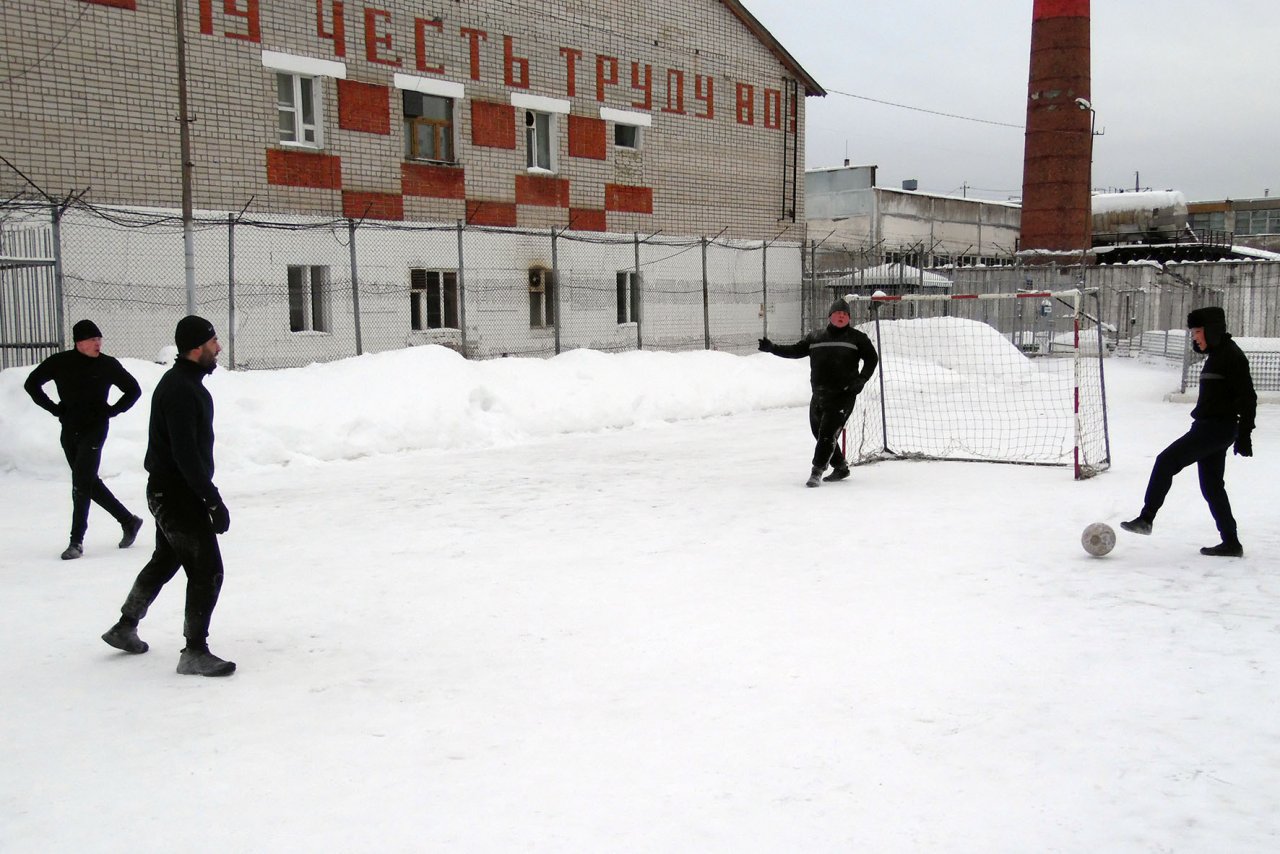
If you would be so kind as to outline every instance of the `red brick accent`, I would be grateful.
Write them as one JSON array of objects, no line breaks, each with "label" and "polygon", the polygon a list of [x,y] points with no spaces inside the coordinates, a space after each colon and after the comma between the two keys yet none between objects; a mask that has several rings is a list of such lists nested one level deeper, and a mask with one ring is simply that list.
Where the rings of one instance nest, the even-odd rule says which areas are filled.
[{"label": "red brick accent", "polygon": [[359,219],[403,220],[403,197],[397,194],[371,192],[343,191],[343,214],[348,218]]},{"label": "red brick accent", "polygon": [[438,198],[461,199],[465,198],[465,170],[459,167],[417,163],[401,163],[403,195]]},{"label": "red brick accent", "polygon": [[517,204],[567,208],[569,204],[569,180],[540,175],[517,175],[515,183],[515,198]]},{"label": "red brick accent", "polygon": [[602,160],[606,160],[606,122],[601,119],[575,115],[569,115],[568,120],[568,152],[569,156]]},{"label": "red brick accent", "polygon": [[286,149],[268,149],[266,153],[267,159],[267,179],[269,184],[324,189],[341,189],[341,162],[340,157],[314,152]]},{"label": "red brick accent", "polygon": [[653,210],[652,199],[652,189],[647,187],[616,185],[618,184],[605,184],[605,211],[652,214]]},{"label": "red brick accent", "polygon": [[593,231],[603,232],[607,230],[607,218],[605,210],[574,208],[570,208],[569,226],[570,230]]},{"label": "red brick accent", "polygon": [[104,6],[119,8],[136,11],[136,0],[81,0],[81,2],[86,2]]},{"label": "red brick accent", "polygon": [[468,200],[466,204],[466,224],[479,225],[513,227],[517,224],[516,205],[512,203],[477,200]]},{"label": "red brick accent", "polygon": [[339,128],[385,135],[390,134],[390,106],[389,89],[385,86],[343,79],[338,79],[337,84]]},{"label": "red brick accent", "polygon": [[472,134],[473,145],[489,147],[512,149],[516,148],[515,111],[513,105],[473,100],[471,104]]}]

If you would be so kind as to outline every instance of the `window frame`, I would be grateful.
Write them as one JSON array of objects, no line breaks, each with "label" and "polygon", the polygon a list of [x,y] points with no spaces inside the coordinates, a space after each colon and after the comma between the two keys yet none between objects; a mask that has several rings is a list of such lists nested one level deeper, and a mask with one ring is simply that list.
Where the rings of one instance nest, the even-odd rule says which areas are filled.
[{"label": "window frame", "polygon": [[[322,77],[281,70],[276,70],[277,143],[284,146],[313,149],[322,149],[324,145],[323,94]],[[294,139],[285,139],[282,121],[286,114],[290,117]],[[290,101],[286,104],[282,101],[283,83],[286,78],[290,81],[289,90]],[[308,101],[312,112],[311,121],[307,122],[305,114]],[[305,139],[308,131],[312,132],[313,140]],[[310,90],[309,96],[304,90],[308,86]]]},{"label": "window frame", "polygon": [[616,286],[616,309],[617,325],[638,325],[640,318],[640,288],[641,276],[633,269],[617,271],[615,282]]},{"label": "window frame", "polygon": [[434,268],[410,268],[410,330],[417,332],[427,332],[439,330],[460,330],[460,312],[457,270]]},{"label": "window frame", "polygon": [[[524,113],[525,145],[526,149],[526,171],[553,174],[557,172],[558,124],[555,113],[529,108],[525,108]],[[539,145],[539,120],[543,120],[544,128],[541,139],[545,144],[546,164],[539,162],[538,155],[543,154]]]},{"label": "window frame", "polygon": [[332,334],[332,314],[330,302],[331,289],[328,265],[291,264],[287,266],[287,286],[289,321],[289,333]]},{"label": "window frame", "polygon": [[554,329],[556,324],[555,309],[555,278],[552,270],[545,267],[535,266],[528,269],[529,325],[531,330]]},{"label": "window frame", "polygon": [[[402,114],[405,132],[405,159],[409,161],[457,164],[456,127],[456,100],[447,96],[401,88],[402,100]],[[435,157],[423,156],[418,153],[418,142],[420,134],[430,132],[433,151],[444,156]],[[427,99],[442,102],[447,116],[443,119],[432,118],[425,115]],[[409,102],[415,98],[419,100],[419,114],[415,116],[409,114]]]}]

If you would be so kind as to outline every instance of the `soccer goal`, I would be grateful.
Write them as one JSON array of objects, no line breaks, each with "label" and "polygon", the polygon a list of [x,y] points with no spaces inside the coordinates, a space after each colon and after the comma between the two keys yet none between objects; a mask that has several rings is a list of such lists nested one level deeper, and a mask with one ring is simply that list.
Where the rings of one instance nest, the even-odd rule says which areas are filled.
[{"label": "soccer goal", "polygon": [[1076,479],[1090,478],[1111,465],[1103,365],[1105,343],[1097,317],[1081,311],[1085,300],[1096,303],[1092,292],[1072,291],[962,295],[847,296],[855,322],[873,340],[880,358],[879,368],[860,395],[846,428],[846,454],[854,465],[892,458],[938,459],[1072,467]]}]

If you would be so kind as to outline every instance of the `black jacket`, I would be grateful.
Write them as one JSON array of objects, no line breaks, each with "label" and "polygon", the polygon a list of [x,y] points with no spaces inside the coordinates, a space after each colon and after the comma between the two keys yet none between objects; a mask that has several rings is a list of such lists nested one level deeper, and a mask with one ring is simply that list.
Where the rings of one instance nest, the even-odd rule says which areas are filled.
[{"label": "black jacket", "polygon": [[868,336],[851,325],[842,328],[828,324],[825,329],[809,333],[797,343],[789,345],[772,344],[770,352],[785,358],[810,358],[810,383],[814,392],[820,394],[836,394],[854,391],[856,377],[864,383],[873,375],[878,363],[878,356]]},{"label": "black jacket", "polygon": [[1198,401],[1191,414],[1192,419],[1199,419],[1238,422],[1240,433],[1249,433],[1254,429],[1257,397],[1252,380],[1248,359],[1228,333],[1223,332],[1215,343],[1210,344],[1207,358],[1202,368]]},{"label": "black jacket", "polygon": [[[23,386],[35,403],[59,418],[65,426],[80,429],[96,427],[133,406],[141,396],[140,386],[116,358],[103,354],[91,358],[73,349],[54,354],[43,361],[30,373]],[[51,381],[55,383],[60,400],[56,403],[44,392],[43,386]],[[123,393],[113,406],[106,402],[112,385]]]},{"label": "black jacket", "polygon": [[214,411],[212,397],[202,383],[207,372],[195,362],[179,357],[158,383],[152,397],[148,441],[144,465],[150,476],[150,483],[158,488],[173,487],[186,487],[208,505],[220,503],[220,497],[212,481],[214,470],[213,447],[214,442],[213,421]]}]

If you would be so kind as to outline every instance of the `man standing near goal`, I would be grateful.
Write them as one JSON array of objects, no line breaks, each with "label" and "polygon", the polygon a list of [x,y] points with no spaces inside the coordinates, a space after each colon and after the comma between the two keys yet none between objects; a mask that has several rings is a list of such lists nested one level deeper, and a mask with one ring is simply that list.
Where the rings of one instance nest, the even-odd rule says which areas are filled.
[{"label": "man standing near goal", "polygon": [[[778,345],[765,338],[759,339],[759,350],[786,358],[810,358],[810,377],[812,392],[809,416],[811,431],[816,440],[811,473],[805,486],[818,487],[822,480],[839,481],[850,476],[849,466],[835,438],[850,416],[857,396],[876,369],[878,356],[868,336],[851,326],[848,303],[839,297],[829,309],[829,323],[823,330],[812,332],[793,345]],[[822,478],[829,464],[833,469],[831,474]]]},{"label": "man standing near goal", "polygon": [[1193,421],[1190,430],[1158,454],[1151,473],[1141,514],[1133,520],[1121,522],[1121,528],[1134,533],[1148,535],[1177,473],[1193,463],[1197,464],[1201,490],[1222,538],[1221,544],[1199,549],[1202,555],[1239,557],[1244,555],[1224,483],[1226,450],[1234,445],[1234,454],[1252,457],[1251,433],[1254,428],[1257,396],[1253,384],[1248,359],[1226,331],[1225,313],[1221,307],[1206,307],[1191,311],[1186,318],[1194,351],[1209,354],[1203,365],[1197,403],[1191,414]]}]

